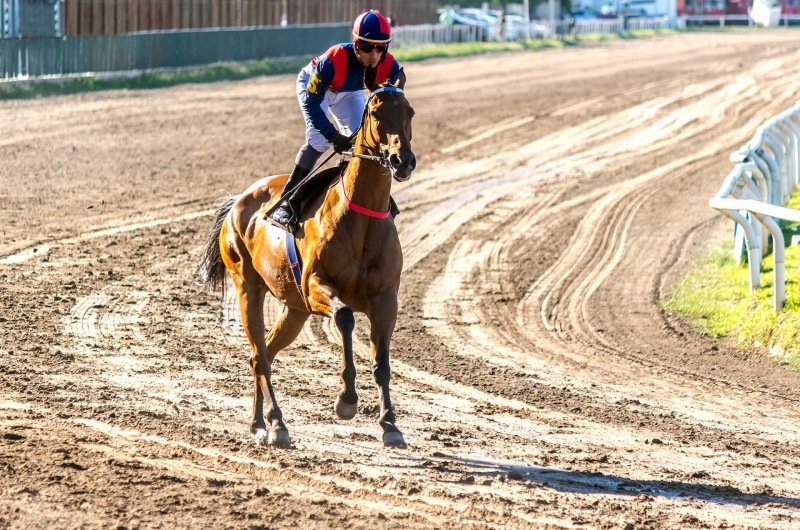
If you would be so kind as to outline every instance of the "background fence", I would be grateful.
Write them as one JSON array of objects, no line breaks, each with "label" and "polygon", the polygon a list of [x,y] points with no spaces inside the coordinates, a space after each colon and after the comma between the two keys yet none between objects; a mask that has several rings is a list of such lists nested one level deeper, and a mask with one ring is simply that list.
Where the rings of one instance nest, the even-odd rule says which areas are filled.
[{"label": "background fence", "polygon": [[109,72],[199,65],[225,61],[240,61],[271,57],[297,56],[318,54],[334,43],[347,40],[350,32],[350,24],[330,24],[310,26],[159,32],[120,36],[88,36],[63,39],[56,38],[38,39],[0,39],[0,78],[24,78],[29,76],[64,75],[91,72]]},{"label": "background fence", "polygon": [[462,25],[452,26],[445,26],[437,24],[425,24],[421,25],[405,26],[393,28],[392,35],[392,48],[402,48],[411,47],[424,44],[442,44],[462,42],[472,42],[481,40],[481,27],[477,26]]},{"label": "background fence", "polygon": [[[28,38],[0,39],[0,79],[8,79],[78,74],[94,72],[112,72],[193,66],[221,62],[255,60],[270,57],[298,56],[319,54],[335,43],[350,40],[350,21],[342,23],[288,26],[196,29],[131,33],[124,35],[78,36],[63,38]],[[401,26],[393,29],[393,47],[400,48],[430,43],[438,44],[479,41],[522,40],[527,36],[523,28],[459,25],[429,25]],[[622,31],[624,27],[623,18],[600,22],[593,21],[579,21],[571,28],[560,22],[556,27],[533,22],[528,30],[531,38],[550,38],[566,34],[611,33]],[[667,22],[656,18],[650,25],[654,27]]]},{"label": "background fence", "polygon": [[626,28],[628,31],[647,30],[652,30],[669,29],[669,18],[665,16],[664,17],[640,18],[630,18],[626,20]]},{"label": "background fence", "polygon": [[69,36],[122,34],[141,31],[210,28],[215,27],[237,27],[351,22],[361,13],[368,9],[375,9],[393,18],[395,25],[421,24],[435,22],[439,0],[65,0],[64,14],[65,34]]}]

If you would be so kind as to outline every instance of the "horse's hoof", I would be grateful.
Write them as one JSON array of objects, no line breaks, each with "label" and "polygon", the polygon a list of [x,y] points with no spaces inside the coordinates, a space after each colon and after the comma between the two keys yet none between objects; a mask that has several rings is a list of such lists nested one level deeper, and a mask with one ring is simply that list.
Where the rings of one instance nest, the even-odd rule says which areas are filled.
[{"label": "horse's hoof", "polygon": [[340,399],[337,395],[336,401],[335,399],[334,409],[338,417],[343,420],[351,420],[356,416],[357,412],[357,403],[353,404],[349,404]]},{"label": "horse's hoof", "polygon": [[269,435],[267,431],[263,429],[258,429],[254,434],[254,441],[257,447],[266,447],[268,444]]},{"label": "horse's hoof", "polygon": [[401,433],[399,431],[395,432],[383,432],[383,443],[385,447],[389,447],[399,449],[406,449],[407,445]]},{"label": "horse's hoof", "polygon": [[291,444],[291,440],[287,429],[285,427],[280,429],[271,429],[269,432],[268,444],[272,446],[285,449],[290,448]]}]

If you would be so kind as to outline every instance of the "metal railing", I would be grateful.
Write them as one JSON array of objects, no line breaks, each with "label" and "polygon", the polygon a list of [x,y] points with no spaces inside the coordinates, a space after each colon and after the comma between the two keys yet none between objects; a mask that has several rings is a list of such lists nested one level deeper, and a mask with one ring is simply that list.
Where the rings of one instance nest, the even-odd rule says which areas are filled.
[{"label": "metal railing", "polygon": [[[678,29],[684,29],[688,26],[693,25],[702,25],[717,24],[721,27],[725,27],[730,22],[746,23],[750,26],[755,25],[752,19],[749,15],[739,14],[727,14],[723,15],[688,15],[682,16],[677,19],[677,25]],[[800,15],[796,14],[781,14],[779,25],[788,26],[790,22],[800,22]]]},{"label": "metal railing", "polygon": [[473,42],[481,40],[481,26],[457,25],[446,26],[438,24],[426,24],[422,25],[401,26],[392,29],[392,48],[404,48],[428,44],[443,44],[463,42]]},{"label": "metal railing", "polygon": [[647,30],[655,30],[670,29],[669,17],[664,16],[662,17],[643,17],[629,18],[626,22],[626,30],[630,31]]},{"label": "metal railing", "polygon": [[[794,107],[762,124],[750,142],[731,155],[731,161],[736,163],[734,170],[728,175],[718,193],[709,201],[709,205],[736,222],[742,231],[747,249],[751,293],[760,287],[760,266],[768,233],[773,238],[774,280],[774,304],[776,313],[781,310],[785,302],[784,257],[785,241],[779,225],[773,218],[800,223],[800,211],[785,208],[789,195],[795,191],[800,180],[800,100]],[[741,250],[735,250],[737,260]]]},{"label": "metal railing", "polygon": [[503,26],[453,25],[448,26],[437,24],[398,27],[393,29],[393,47],[402,48],[427,44],[438,44],[481,41],[517,41],[529,38],[536,39],[553,38],[553,36],[619,33],[626,30],[661,29],[669,28],[669,17],[646,17],[625,19],[621,17],[613,19],[576,20],[572,25],[562,21],[532,21],[526,30],[524,25]]},{"label": "metal railing", "polygon": [[571,33],[576,35],[587,34],[599,34],[621,33],[625,28],[625,20],[621,17],[616,19],[576,20]]}]

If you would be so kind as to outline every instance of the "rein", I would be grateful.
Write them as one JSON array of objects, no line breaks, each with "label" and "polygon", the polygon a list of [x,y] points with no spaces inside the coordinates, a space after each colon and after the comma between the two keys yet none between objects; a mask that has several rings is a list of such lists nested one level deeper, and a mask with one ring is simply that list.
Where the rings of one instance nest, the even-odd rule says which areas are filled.
[{"label": "rein", "polygon": [[[379,219],[386,219],[390,214],[390,210],[384,212],[380,212],[368,209],[353,203],[347,196],[345,191],[342,172],[339,179],[341,191],[345,204],[348,208],[360,214]],[[375,95],[381,92],[390,92],[405,93],[402,89],[390,86],[378,88],[370,94],[365,103],[361,121],[359,127],[349,138],[353,141],[359,132],[366,133],[364,126],[370,102]],[[387,155],[379,156],[355,153],[352,149],[344,154],[357,158],[374,161],[378,162],[382,167],[391,169]],[[375,148],[371,146],[366,146],[372,148],[374,153]]]},{"label": "rein", "polygon": [[[363,130],[363,125],[365,121],[370,101],[377,94],[383,92],[390,92],[405,93],[402,89],[392,86],[379,88],[372,92],[370,94],[365,102],[361,120],[358,129],[351,134],[349,138],[351,142],[355,139],[358,133]],[[369,216],[380,218],[388,217],[388,213],[378,212],[361,207],[353,203],[349,200],[344,192],[343,183],[342,184],[342,193],[346,204],[350,209]],[[377,162],[383,167],[391,169],[387,156],[378,156],[356,153],[351,150],[342,154],[348,156]],[[307,181],[337,153],[333,152],[314,167],[305,178],[292,189],[287,195],[286,199],[290,199],[296,190],[300,188]],[[278,200],[266,213],[267,217],[271,216],[280,206],[285,200]],[[373,146],[369,146],[374,150]]]}]

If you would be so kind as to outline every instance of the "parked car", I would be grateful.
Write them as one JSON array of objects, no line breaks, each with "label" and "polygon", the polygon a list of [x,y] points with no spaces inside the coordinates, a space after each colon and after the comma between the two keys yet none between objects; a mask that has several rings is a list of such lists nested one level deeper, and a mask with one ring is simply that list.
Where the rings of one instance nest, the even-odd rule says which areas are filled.
[{"label": "parked car", "polygon": [[590,9],[577,9],[571,12],[571,18],[574,20],[593,20],[598,18],[596,13]]},{"label": "parked car", "polygon": [[[503,21],[503,39],[512,41],[523,39],[525,34],[525,20],[523,16],[519,15],[505,15]],[[535,21],[530,21],[530,38],[549,38],[552,32],[549,26]]]},{"label": "parked car", "polygon": [[622,2],[618,4],[604,4],[601,8],[599,18],[638,17],[644,17],[649,15],[645,9],[632,7],[628,2]]},{"label": "parked car", "polygon": [[499,40],[501,26],[499,18],[486,11],[474,9],[465,9],[461,10],[449,9],[444,9],[439,16],[439,23],[445,25],[464,25],[475,26],[481,28],[481,40]]}]

